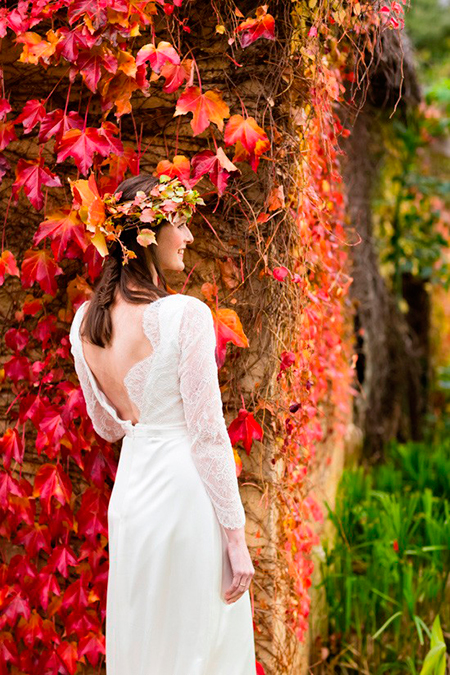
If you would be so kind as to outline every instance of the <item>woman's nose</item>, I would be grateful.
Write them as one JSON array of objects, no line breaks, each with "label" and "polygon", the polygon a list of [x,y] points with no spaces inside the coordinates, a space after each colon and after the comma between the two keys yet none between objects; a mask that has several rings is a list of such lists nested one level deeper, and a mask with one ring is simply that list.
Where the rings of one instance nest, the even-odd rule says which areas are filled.
[{"label": "woman's nose", "polygon": [[191,231],[189,231],[189,236],[187,240],[186,239],[186,243],[188,243],[188,244],[193,242],[194,241],[194,237]]}]

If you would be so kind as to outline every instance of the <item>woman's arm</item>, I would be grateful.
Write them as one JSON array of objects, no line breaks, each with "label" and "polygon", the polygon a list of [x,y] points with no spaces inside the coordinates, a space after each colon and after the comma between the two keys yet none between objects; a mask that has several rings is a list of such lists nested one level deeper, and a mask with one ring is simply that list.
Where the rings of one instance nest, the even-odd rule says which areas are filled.
[{"label": "woman's arm", "polygon": [[245,523],[245,513],[239,492],[234,455],[224,419],[215,354],[216,340],[212,315],[207,305],[195,298],[190,298],[184,308],[180,324],[179,343],[179,368],[180,388],[187,425],[193,440],[192,450],[195,463],[216,511],[220,523],[228,530],[243,530]]},{"label": "woman's arm", "polygon": [[239,492],[234,455],[224,419],[215,354],[216,339],[211,311],[205,304],[194,298],[190,298],[184,309],[180,325],[179,344],[180,354],[179,367],[180,387],[187,424],[193,439],[192,451],[195,463],[216,511],[218,519],[223,526],[228,538],[227,550],[233,575],[231,584],[224,594],[224,600],[229,604],[236,602],[248,589],[255,571],[250,557],[245,538],[245,513]]}]

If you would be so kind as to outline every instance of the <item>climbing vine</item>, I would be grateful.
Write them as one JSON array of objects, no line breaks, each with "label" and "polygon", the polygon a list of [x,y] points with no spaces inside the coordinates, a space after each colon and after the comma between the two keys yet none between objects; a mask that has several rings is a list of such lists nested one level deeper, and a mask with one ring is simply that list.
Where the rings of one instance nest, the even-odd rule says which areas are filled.
[{"label": "climbing vine", "polygon": [[[291,315],[274,330],[279,371],[266,390],[245,399],[228,427],[241,481],[249,470],[240,455],[241,445],[248,456],[274,443],[272,500],[276,500],[283,540],[279,542],[279,559],[287,565],[289,593],[283,619],[300,641],[306,636],[312,568],[311,549],[318,542],[311,522],[323,516],[307,483],[317,444],[334,436],[341,439],[349,412],[349,392],[352,375],[347,293],[349,284],[344,226],[345,199],[339,172],[338,136],[348,133],[337,118],[337,107],[346,89],[358,86],[362,45],[372,49],[379,27],[396,28],[403,8],[397,2],[381,7],[355,2],[287,2],[276,12],[267,5],[253,6],[246,16],[233,2],[212,3],[207,10],[213,18],[214,49],[240,75],[232,97],[210,83],[211,78],[197,42],[203,37],[204,19],[188,1],[90,0],[20,1],[15,7],[0,7],[0,36],[9,59],[5,61],[0,106],[0,171],[5,209],[0,269],[7,355],[2,371],[2,397],[7,406],[0,446],[3,467],[0,473],[0,535],[4,540],[1,579],[0,655],[10,673],[80,673],[87,664],[100,668],[105,651],[103,626],[107,583],[107,505],[117,466],[116,450],[93,431],[72,367],[67,330],[75,310],[88,298],[102,265],[103,232],[86,230],[77,200],[73,200],[67,179],[88,181],[92,202],[113,192],[122,179],[151,165],[158,133],[148,143],[138,111],[151,112],[153,103],[164,100],[164,146],[151,170],[157,175],[168,175],[201,192],[207,206],[198,222],[231,253],[218,261],[225,294],[211,278],[201,288],[213,314],[218,341],[217,360],[224,378],[240,352],[250,348],[250,328],[242,319],[238,298],[256,268],[260,285]],[[287,68],[280,75],[279,97],[289,111],[287,123],[248,107],[249,91],[242,77],[246,56],[266,43],[282,50]],[[226,248],[212,218],[223,204],[237,209],[247,231],[233,233]],[[253,197],[248,176],[264,176],[267,193]],[[18,79],[36,77],[38,93],[24,97]],[[202,146],[178,143],[182,123]],[[18,217],[31,222],[32,236],[22,243]],[[253,242],[252,258],[242,241]],[[280,105],[268,97],[268,110]],[[258,639],[259,618],[255,611],[255,631]],[[263,607],[255,590],[254,605]],[[255,563],[258,567],[261,549],[256,550]]]}]

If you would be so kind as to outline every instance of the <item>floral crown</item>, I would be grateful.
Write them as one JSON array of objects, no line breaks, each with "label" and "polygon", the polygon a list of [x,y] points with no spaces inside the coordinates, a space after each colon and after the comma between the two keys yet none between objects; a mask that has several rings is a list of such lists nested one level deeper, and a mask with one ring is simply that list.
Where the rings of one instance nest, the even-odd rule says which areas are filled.
[{"label": "floral crown", "polygon": [[125,246],[120,238],[122,230],[134,228],[137,232],[136,241],[145,248],[153,243],[157,244],[155,233],[152,229],[166,221],[175,226],[188,222],[195,211],[197,205],[205,205],[198,191],[187,188],[176,178],[171,178],[164,174],[159,176],[159,182],[148,192],[138,191],[132,200],[121,202],[122,192],[111,194],[107,193],[101,198],[93,173],[88,180],[69,181],[74,200],[74,206],[90,235],[91,241],[103,257],[108,256],[108,250],[116,241],[122,247],[123,265],[131,258],[136,258],[136,253]]}]

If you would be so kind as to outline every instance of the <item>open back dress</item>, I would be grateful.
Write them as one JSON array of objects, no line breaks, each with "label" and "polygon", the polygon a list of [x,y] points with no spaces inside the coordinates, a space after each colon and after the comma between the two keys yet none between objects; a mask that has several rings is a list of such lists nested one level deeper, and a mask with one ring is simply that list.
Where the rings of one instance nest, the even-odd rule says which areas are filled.
[{"label": "open back dress", "polygon": [[88,301],[79,306],[72,323],[70,338],[75,367],[94,429],[103,439],[113,442],[123,438],[117,472],[108,508],[109,562],[106,614],[106,675],[256,675],[254,636],[249,590],[231,605],[224,602],[223,593],[231,584],[232,574],[226,547],[227,537],[223,528],[240,529],[245,523],[245,514],[239,493],[232,448],[224,421],[215,355],[216,339],[211,312],[203,302],[191,296],[174,294],[146,304],[142,321],[144,333],[151,346],[151,355],[135,364],[126,374],[124,382],[129,398],[139,410],[139,422],[135,424],[120,417],[88,366],[84,356],[80,334],[80,326]]}]

